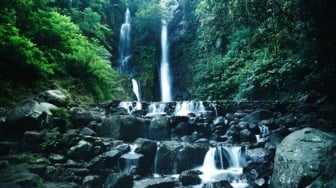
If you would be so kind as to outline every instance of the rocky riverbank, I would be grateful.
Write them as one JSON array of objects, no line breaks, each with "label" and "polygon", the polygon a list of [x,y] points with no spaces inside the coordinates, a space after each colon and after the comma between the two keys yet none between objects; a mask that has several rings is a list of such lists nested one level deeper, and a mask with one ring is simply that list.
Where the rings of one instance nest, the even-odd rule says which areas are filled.
[{"label": "rocky riverbank", "polygon": [[[322,100],[284,103],[259,101],[192,101],[161,103],[144,102],[140,104],[133,102],[121,103],[117,101],[81,106],[69,103],[68,96],[59,90],[51,90],[41,94],[34,99],[27,100],[10,109],[0,108],[0,187],[147,187],[185,187],[189,186],[210,187],[265,187],[318,186],[335,185],[335,135],[331,132],[335,132],[335,106]],[[214,176],[213,171],[218,172]]]}]

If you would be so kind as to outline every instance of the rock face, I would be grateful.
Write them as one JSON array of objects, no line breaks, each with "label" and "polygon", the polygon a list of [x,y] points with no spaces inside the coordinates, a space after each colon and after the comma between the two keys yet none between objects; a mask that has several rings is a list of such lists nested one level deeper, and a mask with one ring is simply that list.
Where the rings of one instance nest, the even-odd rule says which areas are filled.
[{"label": "rock face", "polygon": [[13,109],[9,110],[7,113],[8,115],[6,119],[6,124],[8,124],[13,127],[17,128],[21,130],[26,130],[39,129],[46,125],[50,123],[51,118],[52,114],[50,111],[52,109],[56,109],[57,107],[49,103],[44,102],[40,102],[33,100],[26,100],[28,101],[24,101]]},{"label": "rock face", "polygon": [[184,142],[168,141],[163,141],[158,147],[156,162],[157,173],[162,174],[170,174],[179,173],[186,170],[199,166],[203,163],[204,156],[208,150],[208,147],[203,145],[192,144]]},{"label": "rock face", "polygon": [[305,128],[291,134],[284,139],[278,147],[276,153],[273,174],[271,181],[271,187],[305,187],[310,185],[312,187],[328,187],[333,184],[335,185],[336,169],[336,159],[335,155],[336,147],[336,136],[332,134],[324,132],[311,128]]},{"label": "rock face", "polygon": [[111,138],[123,140],[128,142],[132,142],[139,137],[146,138],[148,137],[148,133],[147,128],[146,121],[143,119],[128,115],[120,115],[116,116],[112,116],[105,119],[99,132],[99,136],[109,137]]},{"label": "rock face", "polygon": [[150,125],[149,126],[149,135],[152,140],[169,140],[170,138],[170,132],[169,121],[168,117],[162,116],[155,116],[151,121]]},{"label": "rock face", "polygon": [[49,90],[42,92],[38,97],[38,99],[43,101],[46,102],[53,104],[57,106],[65,106],[69,100],[69,97],[63,91],[59,90]]}]

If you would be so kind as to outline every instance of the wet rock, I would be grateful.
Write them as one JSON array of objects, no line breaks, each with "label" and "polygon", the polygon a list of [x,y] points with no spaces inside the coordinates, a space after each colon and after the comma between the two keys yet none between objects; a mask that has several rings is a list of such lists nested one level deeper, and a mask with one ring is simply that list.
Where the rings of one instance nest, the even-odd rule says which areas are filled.
[{"label": "wet rock", "polygon": [[148,136],[147,128],[147,124],[146,120],[132,116],[128,115],[121,115],[117,116],[112,116],[105,119],[100,130],[99,131],[99,135],[101,136],[108,137],[116,139],[123,140],[128,142],[132,142],[138,138],[147,138]]},{"label": "wet rock", "polygon": [[154,116],[154,117],[151,121],[149,127],[149,135],[150,139],[155,140],[169,140],[170,136],[170,125],[168,117],[164,116]]},{"label": "wet rock", "polygon": [[250,130],[246,129],[242,130],[241,130],[239,134],[240,138],[240,141],[243,142],[255,142],[256,140],[255,135],[252,134]]},{"label": "wet rock", "polygon": [[248,122],[249,123],[258,123],[259,121],[269,119],[273,117],[273,113],[271,111],[264,109],[260,109],[262,110],[258,110],[251,113],[244,117],[243,120]]},{"label": "wet rock", "polygon": [[77,184],[73,182],[50,182],[43,184],[45,187],[50,188],[79,188],[81,187]]},{"label": "wet rock", "polygon": [[128,175],[120,173],[113,173],[108,176],[103,186],[103,188],[132,188],[133,184],[133,177],[132,175]]},{"label": "wet rock", "polygon": [[15,128],[20,131],[33,130],[41,129],[41,128],[50,124],[51,122],[52,112],[51,114],[50,110],[58,108],[56,106],[49,103],[34,101],[36,100],[27,100],[22,102],[13,109],[9,110],[7,113],[6,124],[8,124],[11,128]]},{"label": "wet rock", "polygon": [[89,188],[102,187],[102,186],[104,182],[102,177],[97,175],[90,175],[86,176],[83,180],[82,188]]},{"label": "wet rock", "polygon": [[70,148],[68,152],[67,153],[68,157],[72,159],[78,159],[87,160],[92,158],[93,154],[93,149],[94,149],[92,144],[84,140],[80,140],[78,144]]},{"label": "wet rock", "polygon": [[136,152],[143,154],[144,156],[139,162],[139,172],[140,174],[144,174],[149,173],[151,168],[154,163],[154,161],[157,149],[157,143],[148,139],[138,138],[135,142],[135,144],[137,144]]},{"label": "wet rock", "polygon": [[15,187],[15,185],[19,187],[38,187],[42,184],[42,180],[40,176],[36,174],[32,173],[27,170],[29,166],[30,165],[25,164],[21,164],[21,165],[10,166],[9,168],[6,168],[0,171],[0,186],[9,187]]},{"label": "wet rock", "polygon": [[204,157],[207,151],[208,151],[208,147],[203,145],[192,144],[183,142],[169,141],[164,141],[159,144],[156,157],[156,161],[157,173],[162,174],[175,174],[199,166],[203,163]]},{"label": "wet rock", "polygon": [[104,118],[104,116],[102,113],[95,111],[91,110],[87,110],[83,108],[79,107],[74,107],[70,109],[71,115],[71,120],[72,124],[76,127],[81,127],[88,126],[90,122],[94,121],[98,122],[102,122]]},{"label": "wet rock", "polygon": [[202,179],[198,176],[203,173],[197,170],[192,170],[188,171],[185,171],[180,174],[179,179],[182,183],[183,186],[194,185],[200,184],[202,180],[200,180]]},{"label": "wet rock", "polygon": [[268,162],[270,158],[270,154],[268,150],[264,148],[255,148],[253,149],[248,149],[245,154],[246,154],[246,158],[247,162],[260,163],[264,163]]},{"label": "wet rock", "polygon": [[336,137],[334,134],[325,132],[311,128],[306,128],[292,133],[285,138],[277,148],[275,157],[273,175],[271,181],[271,187],[303,187],[316,184],[320,184],[316,181],[323,179],[326,186],[336,175],[336,163],[335,156],[331,154],[335,152],[336,144]]},{"label": "wet rock", "polygon": [[47,90],[38,95],[38,99],[41,101],[47,102],[53,104],[57,106],[66,106],[69,100],[69,98],[66,93],[65,91],[59,90]]},{"label": "wet rock", "polygon": [[90,136],[96,136],[97,134],[95,131],[87,127],[85,127],[81,129],[80,132],[81,135]]},{"label": "wet rock", "polygon": [[191,126],[186,122],[181,122],[177,124],[175,128],[175,133],[179,135],[187,135],[191,134],[193,130],[192,127],[193,126]]},{"label": "wet rock", "polygon": [[98,170],[106,168],[112,168],[110,169],[116,168],[116,167],[118,164],[118,160],[121,155],[121,152],[118,150],[112,150],[107,152],[106,152],[99,155],[95,157],[85,165],[91,169],[93,169]]},{"label": "wet rock", "polygon": [[133,188],[174,188],[176,183],[176,181],[174,178],[168,177],[160,177],[156,178],[147,178],[137,181],[135,181]]},{"label": "wet rock", "polygon": [[55,163],[64,163],[68,160],[67,159],[65,156],[58,154],[52,153],[54,154],[50,154],[49,157],[50,162]]},{"label": "wet rock", "polygon": [[203,184],[202,187],[203,188],[233,188],[229,182],[224,180],[222,181],[216,182]]}]

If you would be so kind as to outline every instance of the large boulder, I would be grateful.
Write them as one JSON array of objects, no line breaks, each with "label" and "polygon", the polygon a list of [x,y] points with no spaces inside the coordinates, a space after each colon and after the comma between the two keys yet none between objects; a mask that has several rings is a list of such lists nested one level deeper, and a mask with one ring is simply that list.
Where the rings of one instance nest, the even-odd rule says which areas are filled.
[{"label": "large boulder", "polygon": [[304,128],[304,129],[294,132],[286,137],[277,148],[274,165],[273,175],[271,181],[271,187],[304,187],[308,186],[315,187],[335,187],[336,167],[336,159],[335,155],[336,141],[336,135],[311,128]]},{"label": "large boulder", "polygon": [[67,153],[68,157],[72,159],[77,159],[88,160],[92,158],[93,156],[94,147],[93,146],[91,143],[84,140],[80,140],[78,144],[70,148]]},{"label": "large boulder", "polygon": [[7,113],[6,122],[4,122],[13,128],[16,128],[20,130],[33,130],[42,128],[42,127],[47,125],[52,122],[51,121],[52,114],[50,110],[54,109],[58,109],[57,108],[56,106],[49,103],[44,102],[40,102],[33,100],[26,100],[21,103],[13,109],[9,110]]},{"label": "large boulder", "polygon": [[98,111],[90,110],[79,107],[74,107],[70,109],[71,113],[71,123],[77,127],[82,127],[86,126],[91,122],[102,122],[105,117],[103,113]]},{"label": "large boulder", "polygon": [[146,138],[148,137],[147,125],[146,120],[129,115],[119,115],[115,116],[112,116],[105,119],[100,130],[99,131],[99,135],[104,137],[108,137],[116,139],[123,140],[128,142],[132,142],[139,137]]},{"label": "large boulder", "polygon": [[64,106],[68,103],[69,99],[69,98],[65,91],[57,90],[47,90],[38,95],[38,99],[42,101],[46,102],[59,106]]},{"label": "large boulder", "polygon": [[202,165],[205,155],[208,150],[208,147],[204,145],[192,144],[184,142],[170,141],[162,141],[158,147],[155,161],[154,168],[155,173],[164,174],[174,174],[197,167],[198,166]]},{"label": "large boulder", "polygon": [[117,173],[113,173],[108,176],[103,186],[105,188],[132,188],[133,186],[133,176],[128,174]]},{"label": "large boulder", "polygon": [[149,133],[150,139],[155,140],[169,140],[170,138],[170,126],[168,117],[157,115],[159,116],[154,116],[154,117],[151,121],[149,127]]},{"label": "large boulder", "polygon": [[154,163],[156,153],[157,149],[157,142],[142,138],[138,138],[135,142],[136,145],[138,146],[135,151],[144,155],[144,156],[139,162],[139,172],[140,174],[144,174],[149,173],[151,168]]}]

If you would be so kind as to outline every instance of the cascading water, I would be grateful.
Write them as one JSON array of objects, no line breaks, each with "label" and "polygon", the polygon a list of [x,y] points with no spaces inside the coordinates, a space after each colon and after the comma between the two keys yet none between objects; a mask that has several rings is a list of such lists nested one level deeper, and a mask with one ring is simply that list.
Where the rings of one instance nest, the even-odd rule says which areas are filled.
[{"label": "cascading water", "polygon": [[130,40],[131,26],[131,22],[130,11],[127,7],[125,14],[125,22],[121,25],[120,32],[119,51],[119,64],[118,71],[121,73],[128,75],[130,74],[129,65],[129,61],[131,57],[130,46]]},{"label": "cascading water", "polygon": [[133,112],[137,110],[141,110],[142,108],[141,102],[137,102],[123,101],[124,102],[120,102],[118,107],[121,108],[122,108],[126,109],[128,114],[132,114]]},{"label": "cascading water", "polygon": [[140,102],[141,102],[141,95],[140,86],[139,82],[135,79],[133,77],[132,82],[132,89],[137,98],[137,101]]},{"label": "cascading water", "polygon": [[162,20],[161,40],[161,46],[162,52],[161,57],[160,76],[161,97],[161,101],[165,102],[169,102],[172,101],[171,90],[171,80],[169,63],[169,59],[168,34],[168,24],[166,20]]},{"label": "cascading water", "polygon": [[[123,74],[130,76],[134,73],[132,71],[130,68],[129,62],[131,58],[131,36],[130,38],[131,30],[131,16],[129,8],[127,8],[125,14],[125,21],[121,26],[120,31],[119,52],[119,64],[118,71]],[[132,78],[132,87],[133,91],[137,98],[137,101],[141,103],[141,99],[140,86],[138,82],[135,78]]]},{"label": "cascading water", "polygon": [[165,114],[165,110],[166,104],[164,103],[153,103],[148,106],[148,111],[146,115],[147,117],[151,117],[152,116]]},{"label": "cascading water", "polygon": [[203,173],[200,177],[202,178],[202,183],[206,183],[218,181],[222,180],[226,180],[230,181],[234,187],[244,187],[249,186],[245,182],[245,180],[240,177],[243,176],[243,170],[242,166],[244,159],[244,157],[241,152],[241,147],[230,147],[218,146],[216,147],[211,147],[205,156],[203,164],[199,169]]},{"label": "cascading water", "polygon": [[178,102],[176,105],[175,112],[173,113],[177,116],[187,116],[192,113],[198,116],[199,116],[203,113],[206,112],[205,108],[202,101],[185,101],[181,102]]},{"label": "cascading water", "polygon": [[121,167],[123,172],[126,173],[130,173],[138,167],[139,159],[144,156],[143,155],[135,152],[136,146],[137,145],[130,145],[131,149],[130,148],[130,152],[127,153],[122,155],[120,158],[121,159],[124,161],[122,167]]}]

